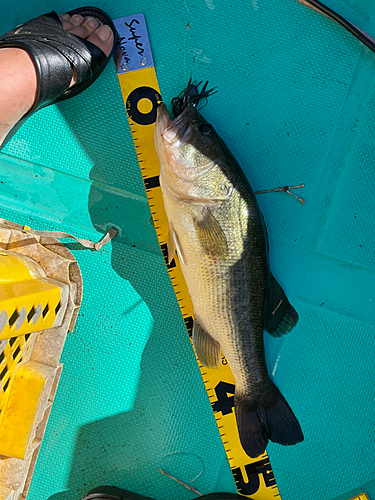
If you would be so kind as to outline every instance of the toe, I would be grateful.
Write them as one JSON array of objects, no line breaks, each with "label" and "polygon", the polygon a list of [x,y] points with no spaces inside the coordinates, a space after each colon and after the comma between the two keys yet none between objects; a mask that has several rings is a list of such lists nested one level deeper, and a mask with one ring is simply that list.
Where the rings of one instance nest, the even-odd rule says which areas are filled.
[{"label": "toe", "polygon": [[85,39],[89,38],[94,32],[94,31],[98,29],[100,25],[98,21],[93,18],[88,17],[80,26],[74,27],[71,29],[69,29],[69,31],[78,36]]},{"label": "toe", "polygon": [[114,36],[111,28],[107,25],[102,25],[95,19],[91,17],[85,18],[78,14],[71,16],[68,14],[61,14],[59,17],[62,24],[63,28],[80,37],[81,38],[87,39],[92,43],[96,45],[108,56],[111,52],[113,45]]},{"label": "toe", "polygon": [[60,14],[59,17],[60,21],[62,25],[65,30],[69,30],[73,29],[73,26],[71,22],[70,21],[70,15],[65,13],[66,14]]},{"label": "toe", "polygon": [[77,15],[71,16],[67,13],[59,15],[60,22],[61,22],[64,29],[68,31],[72,31],[79,29],[79,28],[85,21],[85,20],[81,15]]},{"label": "toe", "polygon": [[99,28],[100,24],[97,20],[91,17],[88,17],[82,25],[81,27],[84,27],[87,31],[89,37],[95,30]]},{"label": "toe", "polygon": [[64,22],[65,21],[69,21],[70,17],[70,15],[66,13],[62,14],[59,15],[60,21]]},{"label": "toe", "polygon": [[91,34],[88,39],[90,42],[96,45],[108,56],[111,52],[113,45],[114,36],[111,28],[107,25],[102,25]]},{"label": "toe", "polygon": [[81,26],[84,22],[84,18],[80,15],[78,14],[74,14],[76,15],[71,16],[69,20],[73,27],[77,27]]}]

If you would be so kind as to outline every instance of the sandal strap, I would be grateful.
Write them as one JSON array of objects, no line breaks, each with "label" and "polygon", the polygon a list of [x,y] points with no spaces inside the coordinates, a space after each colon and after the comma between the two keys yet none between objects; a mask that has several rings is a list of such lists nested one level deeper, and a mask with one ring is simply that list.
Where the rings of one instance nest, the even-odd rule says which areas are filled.
[{"label": "sandal strap", "polygon": [[152,498],[143,496],[120,488],[109,486],[102,486],[89,491],[83,498],[82,496],[81,500],[153,500]]},{"label": "sandal strap", "polygon": [[[107,57],[102,50],[92,43],[73,34],[63,28],[57,13],[53,11],[33,19],[22,24],[0,37],[0,47],[17,47],[25,49],[33,60],[37,71],[38,85],[36,101],[33,107],[26,116],[30,115],[39,109],[55,102],[65,99],[78,92],[80,84],[92,77],[101,70],[106,61]],[[73,66],[77,75],[77,83],[69,88],[73,75]]]}]

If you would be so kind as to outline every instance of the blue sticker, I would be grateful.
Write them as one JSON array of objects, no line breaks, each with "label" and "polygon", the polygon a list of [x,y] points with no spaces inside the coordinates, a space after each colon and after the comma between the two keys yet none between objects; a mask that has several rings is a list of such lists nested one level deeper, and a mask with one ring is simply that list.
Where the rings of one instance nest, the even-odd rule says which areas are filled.
[{"label": "blue sticker", "polygon": [[116,59],[116,66],[117,74],[122,74],[154,66],[145,19],[143,14],[136,14],[134,15],[120,18],[113,21],[116,28],[119,34],[119,50]]}]

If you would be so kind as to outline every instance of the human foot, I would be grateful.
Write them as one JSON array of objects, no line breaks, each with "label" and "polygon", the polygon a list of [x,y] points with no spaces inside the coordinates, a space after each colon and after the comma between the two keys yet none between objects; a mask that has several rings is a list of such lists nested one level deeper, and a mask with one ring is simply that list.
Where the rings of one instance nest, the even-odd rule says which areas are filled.
[{"label": "human foot", "polygon": [[[27,51],[21,48],[5,47],[0,47],[0,147],[7,135],[21,118],[34,106],[38,92],[38,82],[36,66],[33,59]],[[59,16],[63,29],[81,38],[90,42],[103,51],[107,57],[113,49],[114,35],[109,25],[99,25],[98,21],[92,17],[85,18],[78,14],[73,15],[63,14]],[[73,74],[70,83],[70,88],[77,83],[77,72],[73,66]]]}]

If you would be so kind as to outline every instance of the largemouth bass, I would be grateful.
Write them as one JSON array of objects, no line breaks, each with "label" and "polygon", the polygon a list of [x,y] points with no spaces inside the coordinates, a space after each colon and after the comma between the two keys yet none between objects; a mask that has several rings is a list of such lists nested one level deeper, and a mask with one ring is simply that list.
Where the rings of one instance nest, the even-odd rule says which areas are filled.
[{"label": "largemouth bass", "polygon": [[304,439],[298,422],[288,404],[268,375],[263,342],[263,329],[275,336],[280,336],[290,331],[298,321],[298,315],[287,299],[281,287],[271,273],[269,265],[267,236],[263,218],[251,187],[237,162],[215,130],[198,112],[196,106],[201,97],[207,97],[206,84],[200,93],[190,82],[176,108],[178,116],[172,121],[164,104],[158,108],[155,132],[155,143],[160,162],[160,180],[165,208],[170,227],[168,239],[168,261],[177,253],[194,307],[193,343],[200,362],[208,368],[217,368],[221,362],[221,349],[228,362],[235,379],[235,412],[241,444],[248,455],[255,458],[263,453],[269,440],[285,445],[292,445]]}]

